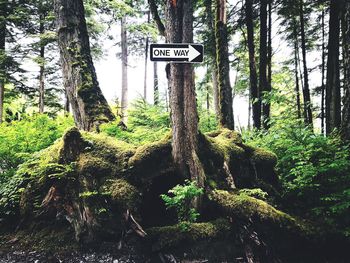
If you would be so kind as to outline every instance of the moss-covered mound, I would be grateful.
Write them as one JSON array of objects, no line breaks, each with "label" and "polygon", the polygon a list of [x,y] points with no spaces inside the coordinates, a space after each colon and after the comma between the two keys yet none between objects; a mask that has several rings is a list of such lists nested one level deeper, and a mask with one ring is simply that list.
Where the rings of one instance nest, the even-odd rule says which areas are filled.
[{"label": "moss-covered mound", "polygon": [[[53,229],[56,225],[69,227],[76,241],[83,243],[91,243],[97,240],[123,240],[132,233],[140,238],[141,243],[150,245],[149,252],[179,251],[183,253],[188,250],[193,251],[192,255],[215,256],[215,252],[221,250],[223,257],[216,256],[223,260],[225,255],[239,258],[247,254],[251,250],[251,257],[268,254],[268,263],[276,258],[266,248],[268,241],[260,237],[253,238],[261,228],[275,226],[288,232],[307,232],[308,228],[299,221],[268,204],[265,199],[272,200],[277,195],[279,184],[274,169],[277,157],[272,153],[246,145],[238,133],[225,129],[205,135],[199,134],[199,157],[205,172],[205,192],[201,213],[201,223],[180,225],[175,221],[176,217],[171,210],[167,210],[159,196],[185,180],[176,170],[171,155],[171,139],[168,134],[160,141],[137,148],[124,142],[103,135],[81,132],[73,128],[51,147],[35,155],[32,160],[22,165],[16,176],[24,179],[16,191],[21,194],[17,204],[20,212],[20,229]],[[193,246],[199,246],[197,250],[190,249]]]}]

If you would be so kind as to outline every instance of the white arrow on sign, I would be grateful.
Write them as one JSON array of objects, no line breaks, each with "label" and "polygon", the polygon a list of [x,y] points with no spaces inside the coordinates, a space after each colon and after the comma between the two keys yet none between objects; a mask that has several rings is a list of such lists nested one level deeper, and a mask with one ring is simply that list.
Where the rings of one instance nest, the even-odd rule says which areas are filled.
[{"label": "white arrow on sign", "polygon": [[195,44],[151,44],[151,61],[163,61],[184,62],[202,62],[203,58],[203,46]]}]

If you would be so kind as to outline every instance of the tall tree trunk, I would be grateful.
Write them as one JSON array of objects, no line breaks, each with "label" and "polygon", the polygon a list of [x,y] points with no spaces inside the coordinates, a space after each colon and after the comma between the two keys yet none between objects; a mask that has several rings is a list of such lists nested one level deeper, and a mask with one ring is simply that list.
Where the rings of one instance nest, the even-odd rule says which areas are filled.
[{"label": "tall tree trunk", "polygon": [[153,66],[153,71],[154,75],[153,73],[154,89],[154,105],[158,105],[159,103],[159,86],[158,73],[158,69],[157,62],[152,62],[154,63]]},{"label": "tall tree trunk", "polygon": [[85,12],[82,0],[55,0],[55,9],[58,37],[64,81],[64,85],[68,95],[72,108],[75,122],[79,129],[88,130],[98,129],[99,124],[115,119],[108,104],[100,89],[91,55],[90,46],[85,17]]},{"label": "tall tree trunk", "polygon": [[341,131],[342,136],[345,141],[350,141],[350,2],[346,1],[345,4],[343,20],[343,49],[344,71],[344,98],[343,115]]},{"label": "tall tree trunk", "polygon": [[128,105],[128,53],[127,36],[126,23],[126,19],[124,16],[121,20],[121,50],[122,70],[122,80],[121,101],[121,117],[123,122],[126,122],[126,117],[127,119],[126,113]]},{"label": "tall tree trunk", "polygon": [[306,114],[305,124],[309,126],[312,130],[313,128],[312,103],[310,93],[309,83],[307,62],[306,53],[306,39],[305,30],[304,9],[304,0],[300,0],[299,17],[300,17],[301,37],[301,45],[303,61],[303,67],[304,83],[303,90],[304,106],[305,116]]},{"label": "tall tree trunk", "polygon": [[0,125],[3,121],[4,103],[4,95],[6,72],[4,59],[6,55],[5,51],[6,33],[6,10],[7,2],[5,1],[1,1],[0,4],[0,18],[1,16],[0,23],[0,74]]},{"label": "tall tree trunk", "polygon": [[246,0],[245,9],[246,15],[247,37],[247,41],[249,53],[249,58],[250,80],[250,100],[252,104],[253,122],[253,127],[257,129],[261,129],[261,101],[259,95],[259,91],[257,75],[255,57],[254,29],[253,16],[253,0]]},{"label": "tall tree trunk", "polygon": [[[175,163],[185,178],[190,178],[203,188],[204,184],[204,171],[197,154],[198,148],[198,115],[196,105],[196,100],[194,76],[194,70],[192,64],[183,64],[171,63],[169,72],[170,100],[172,127],[172,153]],[[193,43],[193,6],[191,0],[183,0],[177,1],[167,0],[166,9],[166,25],[167,41],[171,43]]]},{"label": "tall tree trunk", "polygon": [[341,122],[341,103],[340,80],[340,63],[339,59],[340,51],[339,52],[340,46],[340,26],[341,4],[339,0],[331,0],[330,9],[329,33],[328,52],[327,72],[326,91],[326,133],[329,134],[336,128],[340,128]]},{"label": "tall tree trunk", "polygon": [[297,112],[298,119],[301,119],[301,109],[300,90],[299,80],[298,63],[298,52],[299,54],[298,40],[296,24],[296,21],[294,24],[293,35],[294,33],[294,55],[295,73],[295,92],[296,96]]},{"label": "tall tree trunk", "polygon": [[[267,95],[268,90],[267,69],[267,35],[268,31],[267,24],[267,0],[261,0],[260,3],[260,44],[259,55],[260,59],[259,70],[259,84],[260,100],[262,99],[262,95]],[[264,129],[267,128],[267,124],[269,116],[268,117],[269,111],[269,103],[265,101],[262,104],[262,124]]]},{"label": "tall tree trunk", "polygon": [[[145,58],[144,75],[144,99],[146,102],[147,98],[147,74],[148,56],[149,42],[149,38],[147,34],[145,42]],[[147,22],[149,25],[150,21],[150,13],[148,10],[147,15]]]},{"label": "tall tree trunk", "polygon": [[[39,112],[40,114],[44,113],[44,104],[45,84],[45,45],[41,39],[40,41],[40,62],[39,81]],[[40,37],[42,37],[45,32],[44,24],[44,20],[45,18],[43,14],[40,14],[39,23],[39,27]]]},{"label": "tall tree trunk", "polygon": [[326,11],[322,10],[322,64],[321,69],[322,71],[321,76],[322,74],[321,87],[321,133],[324,134],[325,134],[325,52],[325,12]]},{"label": "tall tree trunk", "polygon": [[219,101],[220,103],[220,126],[234,130],[233,102],[232,89],[230,81],[230,70],[228,48],[227,24],[226,4],[226,0],[216,0],[216,26],[215,24],[216,52],[217,52],[216,56],[218,72]]},{"label": "tall tree trunk", "polygon": [[213,101],[215,113],[217,117],[217,119],[220,115],[219,100],[218,73],[216,61],[216,50],[215,29],[214,31],[215,26],[214,23],[213,4],[212,0],[206,0],[204,1],[205,7],[205,9],[207,17],[207,25],[209,30],[208,53],[210,53],[210,59],[212,63],[211,70],[212,77],[211,75],[213,90]]},{"label": "tall tree trunk", "polygon": [[[267,51],[268,49],[267,56],[267,88],[266,90],[267,94],[270,94],[272,90],[272,38],[272,6],[273,0],[269,0],[268,5],[268,40]],[[264,127],[266,130],[270,128],[271,103],[270,100],[263,106],[265,106],[265,110],[264,115],[266,118],[264,121]]]}]

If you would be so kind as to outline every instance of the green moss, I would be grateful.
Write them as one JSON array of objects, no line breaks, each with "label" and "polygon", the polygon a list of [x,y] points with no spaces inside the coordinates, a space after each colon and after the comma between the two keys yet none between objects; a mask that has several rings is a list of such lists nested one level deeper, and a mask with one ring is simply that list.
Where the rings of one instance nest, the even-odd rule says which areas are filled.
[{"label": "green moss", "polygon": [[183,244],[184,242],[188,243],[188,242],[192,243],[196,242],[200,240],[205,240],[209,242],[213,239],[221,236],[225,234],[230,231],[230,226],[228,221],[224,219],[219,219],[211,222],[199,223],[188,223],[185,232],[180,224],[171,226],[159,227],[152,228],[147,230],[148,236],[154,243],[153,248],[155,250],[159,250],[176,246]]},{"label": "green moss", "polygon": [[129,160],[128,164],[130,179],[136,184],[142,184],[149,178],[154,177],[159,175],[165,171],[170,171],[173,167],[173,161],[171,152],[172,146],[168,135],[166,137],[159,141],[138,147],[135,153]]},{"label": "green moss", "polygon": [[274,167],[277,163],[277,156],[273,153],[264,149],[260,148],[251,148],[252,150],[251,159],[255,164],[260,165],[269,166]]},{"label": "green moss", "polygon": [[138,205],[140,201],[140,195],[137,189],[126,181],[122,179],[116,179],[118,180],[114,180],[110,181],[110,185],[104,187],[110,194],[111,198],[120,208],[125,209],[129,209],[134,210]]},{"label": "green moss", "polygon": [[240,135],[236,132],[226,129],[222,129],[220,133],[216,137],[210,138],[212,137],[207,137],[212,144],[213,144],[212,147],[214,151],[223,153],[224,155],[226,160],[229,160],[231,158],[241,158],[245,155],[245,150],[240,146],[238,145],[242,144],[242,139]]},{"label": "green moss", "polygon": [[77,164],[77,170],[79,174],[86,175],[97,176],[102,177],[110,175],[115,174],[116,170],[116,166],[112,163],[108,163],[103,159],[99,157],[94,156],[88,153],[84,154],[80,154]]},{"label": "green moss", "polygon": [[241,218],[248,219],[253,217],[257,218],[262,221],[268,221],[283,224],[296,224],[296,220],[289,215],[276,209],[267,203],[263,201],[249,196],[245,194],[238,194],[230,193],[227,191],[217,190],[212,192],[211,199],[217,203],[223,210],[226,213],[231,216],[236,216]]},{"label": "green moss", "polygon": [[104,166],[106,169],[108,165],[113,172],[115,168],[117,173],[124,171],[127,167],[128,161],[131,156],[135,153],[135,147],[127,143],[103,134],[90,133],[86,132],[82,132],[83,137],[89,144],[89,146],[86,150],[93,159],[98,162],[104,161]]}]

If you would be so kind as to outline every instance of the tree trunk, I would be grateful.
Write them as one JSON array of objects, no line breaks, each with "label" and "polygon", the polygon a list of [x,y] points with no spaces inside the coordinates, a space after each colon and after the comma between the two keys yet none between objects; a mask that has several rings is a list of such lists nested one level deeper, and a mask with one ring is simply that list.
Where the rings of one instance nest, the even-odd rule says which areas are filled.
[{"label": "tree trunk", "polygon": [[228,48],[227,24],[226,4],[226,0],[216,0],[216,23],[215,27],[216,49],[217,54],[216,55],[218,74],[219,99],[220,105],[220,114],[219,118],[221,126],[230,129],[234,130],[233,101],[232,90],[230,82],[230,70]]},{"label": "tree trunk", "polygon": [[[268,86],[267,73],[267,35],[268,31],[267,24],[267,0],[261,0],[260,3],[260,44],[259,55],[260,59],[259,70],[259,100],[261,100],[263,95],[267,95],[268,90],[269,90]],[[267,126],[269,115],[269,103],[265,101],[262,104],[262,124],[265,130]]]},{"label": "tree trunk", "polygon": [[303,62],[304,83],[303,90],[304,106],[305,116],[306,114],[305,124],[309,126],[312,130],[313,128],[312,106],[312,105],[309,86],[308,71],[306,53],[306,40],[305,31],[304,10],[304,4],[303,0],[300,0],[300,5],[299,12],[301,31],[301,43]]},{"label": "tree trunk", "polygon": [[342,126],[341,133],[344,140],[350,141],[350,2],[345,2],[344,14],[343,23],[343,48],[344,70],[344,100],[343,113]]},{"label": "tree trunk", "polygon": [[67,115],[70,111],[70,104],[67,92],[65,90],[65,99],[64,110]]},{"label": "tree trunk", "polygon": [[321,133],[324,134],[325,134],[325,81],[324,83],[325,79],[325,12],[326,11],[322,10],[322,64],[321,71],[322,69],[321,92]]},{"label": "tree trunk", "polygon": [[299,59],[298,55],[299,53],[298,38],[296,21],[294,19],[294,26],[293,30],[294,38],[294,55],[295,73],[295,92],[296,96],[297,112],[298,119],[301,119],[301,108],[300,89],[299,80],[298,63]]},{"label": "tree trunk", "polygon": [[247,38],[248,47],[249,53],[249,58],[250,80],[250,100],[252,103],[253,125],[254,128],[259,129],[261,128],[261,103],[259,95],[259,91],[257,75],[255,57],[254,29],[253,16],[253,0],[246,0],[245,8],[246,14]]},{"label": "tree trunk", "polygon": [[153,62],[154,64],[153,63],[154,76],[153,74],[154,78],[153,77],[154,84],[154,105],[158,105],[159,103],[159,86],[158,73],[158,69],[157,62]]},{"label": "tree trunk", "polygon": [[126,122],[126,117],[127,119],[126,113],[128,105],[128,53],[127,36],[126,23],[126,19],[124,16],[121,20],[121,48],[122,72],[122,81],[121,102],[121,117],[123,122]]},{"label": "tree trunk", "polygon": [[4,103],[4,94],[6,73],[5,64],[5,52],[6,32],[6,5],[7,5],[6,1],[1,1],[0,4],[0,18],[1,16],[0,23],[0,74],[0,125],[3,121]]},{"label": "tree trunk", "polygon": [[[179,169],[180,173],[186,178],[190,178],[197,183],[200,187],[204,187],[204,171],[197,154],[198,146],[198,117],[196,105],[196,100],[194,76],[194,70],[192,64],[183,64],[171,63],[169,72],[170,100],[172,127],[172,153],[175,163]],[[193,6],[191,0],[186,0],[174,1],[168,0],[166,7],[166,25],[167,41],[170,43],[193,43]]]},{"label": "tree trunk", "polygon": [[[45,45],[41,39],[40,42],[40,62],[39,81],[39,113],[42,114],[44,113],[44,102],[45,84],[45,62],[44,64],[45,58]],[[45,33],[44,22],[45,18],[43,14],[40,14],[40,19],[39,17],[40,23],[39,28],[40,38]]]},{"label": "tree trunk", "polygon": [[[268,45],[267,50],[268,48],[267,59],[267,94],[270,94],[272,90],[272,39],[272,4],[273,0],[269,0],[268,7]],[[265,105],[265,110],[264,114],[266,118],[264,122],[264,127],[267,131],[270,127],[271,103],[269,100]]]},{"label": "tree trunk", "polygon": [[340,46],[339,42],[340,36],[340,25],[341,3],[336,0],[331,0],[330,9],[329,33],[328,54],[327,70],[326,93],[326,133],[329,134],[336,128],[340,128],[341,122],[341,103],[340,80],[339,53]]},{"label": "tree trunk", "polygon": [[68,95],[72,108],[75,122],[79,129],[88,130],[98,129],[99,124],[115,119],[108,104],[100,89],[91,55],[89,39],[85,18],[85,12],[82,0],[55,0],[55,9],[58,34],[58,42],[60,50],[64,81],[64,85]]},{"label": "tree trunk", "polygon": [[215,113],[217,117],[220,115],[220,110],[219,97],[218,76],[218,72],[217,67],[215,61],[212,67],[212,73],[213,97]]},{"label": "tree trunk", "polygon": [[213,4],[212,0],[204,0],[206,16],[207,20],[206,20],[209,32],[208,47],[208,52],[210,55],[210,61],[212,62],[211,71],[212,77],[211,75],[212,80],[213,92],[213,101],[215,113],[217,117],[217,119],[220,115],[219,101],[218,80],[218,73],[216,61],[216,49],[215,30],[213,10]]},{"label": "tree trunk", "polygon": [[[144,100],[147,101],[147,72],[148,58],[149,40],[148,34],[146,37],[145,46],[145,59],[144,76]],[[149,25],[150,21],[150,13],[148,10],[147,15],[147,22]]]}]

